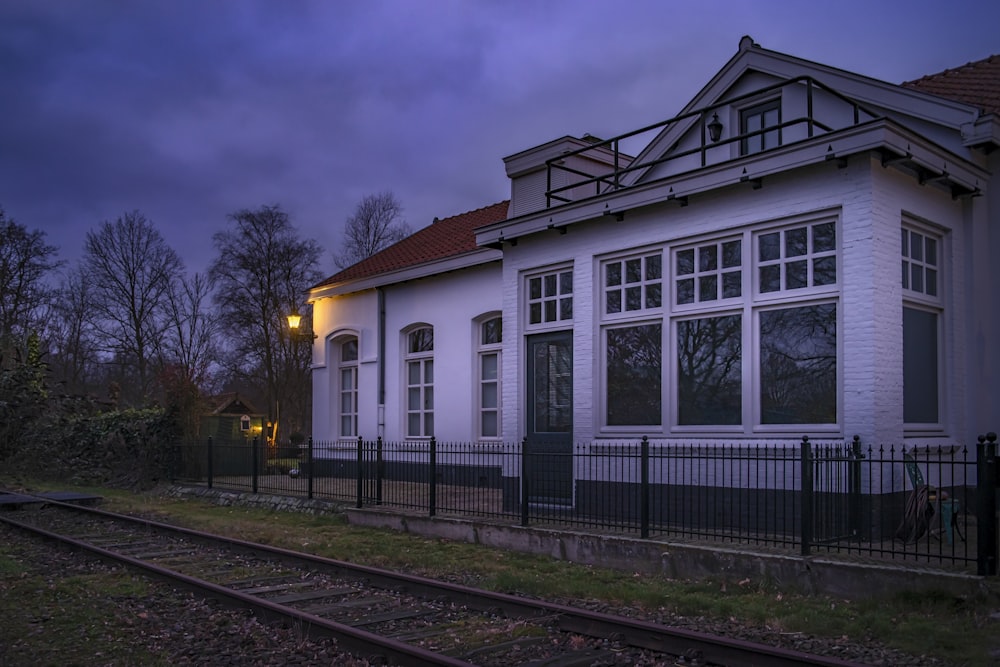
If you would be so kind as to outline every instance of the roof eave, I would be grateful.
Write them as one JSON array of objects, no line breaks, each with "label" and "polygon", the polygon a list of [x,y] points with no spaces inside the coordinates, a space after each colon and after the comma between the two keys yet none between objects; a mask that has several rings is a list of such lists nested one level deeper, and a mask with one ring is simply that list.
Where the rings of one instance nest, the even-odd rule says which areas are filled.
[{"label": "roof eave", "polygon": [[476,250],[377,274],[320,286],[310,289],[308,299],[309,304],[324,298],[340,296],[417,279],[430,277],[444,273],[490,263],[502,259],[503,253],[499,250],[484,247]]}]

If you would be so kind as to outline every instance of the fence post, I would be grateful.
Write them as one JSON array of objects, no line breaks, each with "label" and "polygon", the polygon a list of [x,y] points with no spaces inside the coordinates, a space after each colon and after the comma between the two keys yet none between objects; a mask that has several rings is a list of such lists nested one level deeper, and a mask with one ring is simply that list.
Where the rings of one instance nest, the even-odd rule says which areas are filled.
[{"label": "fence post", "polygon": [[650,521],[650,512],[649,491],[650,487],[649,478],[649,444],[648,437],[644,435],[641,442],[641,482],[640,491],[641,495],[640,502],[640,533],[642,539],[649,539],[650,529],[649,525]]},{"label": "fence post", "polygon": [[255,495],[258,491],[258,455],[259,449],[258,440],[256,437],[252,440],[251,457],[251,471],[252,491]]},{"label": "fence post", "polygon": [[528,503],[529,493],[527,472],[528,468],[528,440],[525,436],[522,441],[521,454],[521,525],[526,528],[529,524],[529,516]]},{"label": "fence post", "polygon": [[436,511],[437,475],[437,462],[436,457],[437,453],[436,446],[436,439],[433,435],[430,440],[429,459],[430,470],[429,491],[429,516],[435,516]]},{"label": "fence post", "polygon": [[209,435],[207,443],[207,488],[213,488],[213,437]]},{"label": "fence post", "polygon": [[808,556],[811,551],[813,511],[813,495],[814,485],[811,447],[808,436],[804,435],[800,444],[801,458],[801,524],[800,528],[801,540],[801,555]]},{"label": "fence post", "polygon": [[993,432],[978,437],[977,460],[977,540],[978,544],[977,555],[977,575],[982,576],[997,575],[997,515],[996,498],[998,478],[998,463],[996,445],[997,435]]},{"label": "fence post", "polygon": [[307,498],[312,500],[314,491],[313,482],[313,451],[314,447],[313,438],[310,434],[308,441],[307,454]]},{"label": "fence post", "polygon": [[380,506],[383,501],[384,458],[383,452],[384,448],[382,436],[377,436],[376,445],[375,478],[375,504]]},{"label": "fence post", "polygon": [[861,513],[861,488],[862,466],[861,462],[864,457],[861,447],[860,435],[855,435],[852,442],[848,469],[849,479],[849,504],[848,508],[849,518],[849,528],[853,537],[860,540],[862,530]]},{"label": "fence post", "polygon": [[357,452],[356,461],[357,465],[356,492],[356,508],[362,508],[363,484],[363,439],[359,435],[357,445]]}]

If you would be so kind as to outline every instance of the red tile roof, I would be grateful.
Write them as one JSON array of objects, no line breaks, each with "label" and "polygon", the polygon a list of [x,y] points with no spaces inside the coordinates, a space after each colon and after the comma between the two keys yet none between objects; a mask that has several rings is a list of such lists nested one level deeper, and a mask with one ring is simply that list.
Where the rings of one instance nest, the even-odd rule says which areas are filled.
[{"label": "red tile roof", "polygon": [[928,75],[914,81],[904,82],[903,86],[974,106],[988,113],[1000,113],[1000,55],[993,55],[985,59],[970,63],[935,74]]},{"label": "red tile roof", "polygon": [[504,220],[507,216],[509,199],[489,206],[444,219],[436,219],[432,224],[417,231],[402,240],[366,259],[346,268],[314,286],[316,288],[352,280],[369,277],[475,251],[480,249],[476,244],[473,229]]}]

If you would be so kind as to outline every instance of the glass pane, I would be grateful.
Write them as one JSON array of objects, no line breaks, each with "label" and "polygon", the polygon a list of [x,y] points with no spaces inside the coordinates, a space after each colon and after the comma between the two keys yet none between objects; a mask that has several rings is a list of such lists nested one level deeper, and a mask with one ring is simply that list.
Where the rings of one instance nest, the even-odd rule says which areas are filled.
[{"label": "glass pane", "polygon": [[545,312],[544,320],[547,322],[556,321],[556,304],[555,300],[554,300],[544,302],[544,306]]},{"label": "glass pane", "polygon": [[911,289],[918,292],[924,292],[923,275],[923,268],[921,265],[913,264],[911,266]]},{"label": "glass pane", "polygon": [[780,235],[777,233],[769,233],[759,236],[759,261],[768,261],[780,259]]},{"label": "glass pane", "polygon": [[498,426],[497,413],[492,411],[482,412],[481,433],[482,437],[498,437]]},{"label": "glass pane", "polygon": [[572,308],[572,297],[560,299],[560,320],[567,320],[572,319],[573,315]]},{"label": "glass pane", "polygon": [[432,410],[434,406],[434,398],[433,387],[424,387],[424,402],[423,406],[424,410]]},{"label": "glass pane", "polygon": [[408,362],[408,385],[417,385],[421,384],[421,373],[420,362]]},{"label": "glass pane", "polygon": [[803,260],[788,262],[786,265],[786,278],[785,289],[797,289],[807,286],[807,262]]},{"label": "glass pane", "polygon": [[837,280],[836,273],[836,258],[832,256],[828,257],[823,257],[815,259],[813,263],[813,285],[827,285],[836,284]]},{"label": "glass pane", "polygon": [[529,323],[533,324],[537,324],[541,322],[541,315],[542,311],[540,303],[533,303],[529,305]]},{"label": "glass pane", "polygon": [[411,413],[408,415],[407,426],[407,434],[410,436],[416,437],[421,435],[420,428],[421,419],[419,413]]},{"label": "glass pane", "polygon": [[433,351],[433,329],[426,327],[415,330],[409,334],[409,352],[413,353]]},{"label": "glass pane", "polygon": [[932,269],[926,269],[925,274],[926,285],[925,286],[925,293],[930,296],[937,296],[937,271]]},{"label": "glass pane", "polygon": [[914,232],[910,233],[911,240],[910,249],[911,251],[910,258],[917,261],[923,261],[923,251],[924,247],[923,242],[923,236]]},{"label": "glass pane", "polygon": [[831,222],[814,225],[812,228],[813,236],[813,252],[825,252],[835,250],[836,245],[835,230],[835,224]]},{"label": "glass pane", "polygon": [[432,412],[424,414],[424,427],[425,429],[423,435],[426,436],[432,436],[434,433],[434,416]]},{"label": "glass pane", "polygon": [[731,298],[740,297],[742,292],[741,287],[741,282],[742,274],[739,272],[728,272],[723,274],[723,298]]},{"label": "glass pane", "polygon": [[662,418],[661,402],[662,372],[662,325],[658,323],[633,327],[607,330],[607,425],[660,425]]},{"label": "glass pane", "polygon": [[348,393],[341,393],[340,410],[341,413],[353,413],[353,405],[352,394]]},{"label": "glass pane", "polygon": [[498,378],[498,354],[486,354],[482,356],[482,365],[481,376],[483,380],[494,380]]},{"label": "glass pane", "polygon": [[938,342],[937,313],[907,308],[903,308],[903,373],[904,423],[937,423],[939,419]]},{"label": "glass pane", "polygon": [[785,257],[795,257],[807,254],[807,228],[802,228],[792,229],[785,231]]},{"label": "glass pane", "polygon": [[741,240],[722,243],[722,268],[729,268],[741,266],[742,262],[741,249]]},{"label": "glass pane", "polygon": [[351,416],[343,416],[340,421],[341,421],[340,430],[340,435],[343,437],[351,437],[355,435],[353,427],[353,420]]},{"label": "glass pane", "polygon": [[482,345],[498,344],[502,342],[502,319],[498,317],[490,319],[483,323],[482,328]]},{"label": "glass pane", "polygon": [[712,271],[717,269],[717,246],[712,245],[699,248],[699,270],[703,272],[706,271]]},{"label": "glass pane", "polygon": [[662,304],[662,291],[660,283],[654,283],[648,285],[646,289],[646,308],[659,308]]},{"label": "glass pane", "polygon": [[676,273],[679,275],[687,275],[694,272],[694,253],[693,249],[679,251],[676,255],[676,264],[677,262]]},{"label": "glass pane", "polygon": [[903,257],[909,257],[908,246],[908,231],[904,229],[901,232],[901,253]]},{"label": "glass pane", "polygon": [[908,290],[909,286],[909,263],[906,261],[902,261],[902,287]]},{"label": "glass pane", "polygon": [[678,304],[689,304],[694,302],[694,279],[685,279],[677,281],[677,294],[676,298]]},{"label": "glass pane", "polygon": [[713,301],[717,299],[718,295],[718,280],[716,275],[708,275],[699,278],[699,293],[698,300],[702,302],[707,301]]},{"label": "glass pane", "polygon": [[613,291],[609,291],[606,296],[606,312],[608,314],[621,312],[621,293],[618,289]]},{"label": "glass pane", "polygon": [[682,321],[677,324],[678,378],[677,396],[678,410],[678,423],[682,425],[730,425],[742,423],[742,317],[737,315]]},{"label": "glass pane", "polygon": [[494,383],[486,383],[482,385],[481,406],[484,408],[495,408],[498,406],[497,399],[497,385]]},{"label": "glass pane", "polygon": [[529,298],[533,300],[540,299],[542,295],[541,290],[541,279],[536,277],[529,280]]},{"label": "glass pane", "polygon": [[626,310],[629,311],[639,310],[642,306],[641,294],[642,292],[641,287],[635,286],[637,287],[630,287],[626,288]]},{"label": "glass pane", "polygon": [[350,390],[355,388],[354,380],[354,375],[353,368],[341,369],[340,378],[340,386],[341,390]]},{"label": "glass pane", "polygon": [[341,361],[356,361],[358,358],[358,342],[356,338],[354,339],[345,340],[341,345]]},{"label": "glass pane", "polygon": [[539,433],[571,433],[572,364],[571,347],[561,341],[535,343],[533,347],[533,373],[534,385],[532,394],[534,414],[534,432]]},{"label": "glass pane", "polygon": [[552,274],[544,276],[544,296],[548,297],[556,295],[557,279],[556,274]]},{"label": "glass pane", "polygon": [[762,424],[826,424],[837,423],[837,341],[836,324],[837,312],[835,303],[810,306],[764,311],[759,316],[760,338],[760,396]]},{"label": "glass pane", "polygon": [[625,262],[626,267],[625,278],[625,283],[632,283],[641,282],[642,278],[641,265],[641,259],[630,259]]},{"label": "glass pane", "polygon": [[407,406],[410,411],[421,409],[421,390],[415,387],[408,390],[408,397]]},{"label": "glass pane", "polygon": [[616,286],[621,284],[621,264],[617,262],[606,265],[606,286]]},{"label": "glass pane", "polygon": [[560,283],[560,294],[571,294],[573,291],[573,274],[569,271],[559,273]]},{"label": "glass pane", "polygon": [[433,381],[433,361],[428,360],[423,362],[424,364],[424,384],[431,384]]},{"label": "glass pane", "polygon": [[925,261],[928,265],[935,266],[937,265],[937,261],[936,240],[931,238],[925,238]]},{"label": "glass pane", "polygon": [[645,265],[646,269],[645,276],[646,280],[659,280],[662,276],[662,260],[661,255],[657,254],[658,255],[652,255],[645,258]]},{"label": "glass pane", "polygon": [[763,267],[759,270],[760,284],[760,292],[763,293],[778,291],[780,290],[780,266],[776,265]]}]

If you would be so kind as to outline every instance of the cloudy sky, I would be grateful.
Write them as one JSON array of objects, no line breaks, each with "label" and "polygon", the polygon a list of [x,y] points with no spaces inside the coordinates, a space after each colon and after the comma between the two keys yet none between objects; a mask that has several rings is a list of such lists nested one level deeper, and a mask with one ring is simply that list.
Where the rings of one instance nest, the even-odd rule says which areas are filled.
[{"label": "cloudy sky", "polygon": [[325,247],[323,273],[332,273],[344,222],[363,195],[390,190],[401,200],[411,228],[502,200],[510,196],[501,158],[565,134],[612,136],[673,116],[736,51],[741,35],[748,34],[764,47],[897,83],[1000,53],[1000,3],[993,0],[842,0],[823,2],[508,0],[2,0],[0,14],[0,207],[21,224],[44,231],[66,261],[76,262],[86,232],[135,208],[151,219],[192,270],[204,270],[214,256],[211,237],[235,210],[276,203],[289,213],[299,231]]}]

